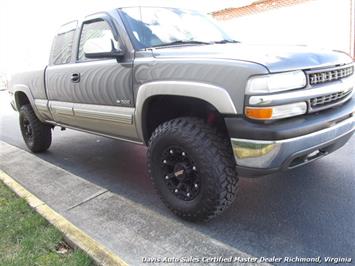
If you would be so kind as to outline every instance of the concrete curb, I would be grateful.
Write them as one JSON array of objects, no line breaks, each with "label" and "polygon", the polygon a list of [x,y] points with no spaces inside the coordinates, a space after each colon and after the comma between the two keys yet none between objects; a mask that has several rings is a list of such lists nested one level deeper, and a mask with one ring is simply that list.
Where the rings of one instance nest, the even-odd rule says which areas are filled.
[{"label": "concrete curb", "polygon": [[64,234],[64,236],[68,239],[70,243],[86,252],[97,264],[110,266],[117,265],[124,266],[129,265],[122,259],[113,253],[103,245],[92,238],[55,211],[42,201],[26,189],[11,177],[1,170],[0,171],[0,180],[12,190],[20,197],[26,200],[31,207]]}]

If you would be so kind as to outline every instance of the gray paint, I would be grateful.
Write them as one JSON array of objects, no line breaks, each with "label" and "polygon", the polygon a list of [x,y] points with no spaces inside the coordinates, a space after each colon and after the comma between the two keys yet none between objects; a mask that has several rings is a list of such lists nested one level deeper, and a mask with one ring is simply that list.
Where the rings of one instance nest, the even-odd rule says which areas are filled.
[{"label": "gray paint", "polygon": [[9,86],[10,90],[12,88],[13,91],[30,90],[26,92],[26,94],[30,91],[28,97],[32,97],[34,99],[46,99],[45,87],[44,80],[43,72],[44,66],[43,68],[30,71],[23,72],[14,74],[11,78]]},{"label": "gray paint", "polygon": [[[148,98],[155,95],[177,95],[193,97],[207,101],[223,114],[243,114],[245,95],[245,88],[247,81],[251,76],[300,69],[304,70],[348,64],[352,62],[351,58],[340,52],[321,50],[317,51],[304,47],[280,47],[239,44],[222,44],[195,46],[174,47],[141,51],[134,51],[117,10],[103,12],[88,16],[84,20],[79,22],[76,29],[71,61],[65,65],[49,66],[44,70],[36,70],[15,75],[10,86],[12,92],[22,91],[26,94],[40,119],[101,134],[137,141],[142,141],[142,128],[141,109]],[[117,31],[116,37],[122,50],[127,53],[121,63],[114,60],[95,60],[83,63],[76,63],[76,56],[81,25],[83,21],[100,18],[109,19]],[[73,73],[81,73],[80,83],[72,83],[70,78]]]},{"label": "gray paint", "polygon": [[183,47],[177,48],[159,49],[154,50],[154,57],[159,58],[203,58],[233,60],[250,62],[263,65],[272,73],[292,70],[328,67],[331,66],[347,64],[352,62],[352,59],[346,54],[342,52],[329,50],[315,49],[303,46],[284,46],[262,45],[257,45],[238,43],[236,44],[218,44],[214,45],[194,46]]},{"label": "gray paint", "polygon": [[58,65],[48,66],[46,70],[46,89],[48,97],[48,100],[52,101],[73,102],[74,94],[74,83],[71,82],[70,78],[73,72],[74,73],[73,69],[74,65],[70,64],[66,64],[62,65]]},{"label": "gray paint", "polygon": [[[134,63],[134,93],[137,99],[138,89],[144,84],[149,82],[163,81],[193,82],[198,83],[207,84],[206,89],[206,94],[208,94],[207,90],[209,86],[213,86],[221,88],[228,92],[238,113],[242,114],[243,112],[245,86],[249,77],[258,74],[267,74],[268,72],[266,68],[258,64],[247,62],[227,59],[191,58],[165,58],[145,57],[139,58],[140,54],[137,52],[137,57]],[[190,88],[189,96],[193,95],[197,98],[203,99],[199,93]],[[213,105],[217,105],[213,102],[209,102]],[[183,49],[178,47],[176,50]]]},{"label": "gray paint", "polygon": [[129,100],[130,104],[124,106],[133,106],[134,102],[131,85],[132,81],[132,63],[119,63],[115,60],[101,60],[99,61],[85,62],[76,64],[72,72],[80,73],[81,77],[80,82],[74,85],[73,96],[70,101],[77,103],[82,103],[102,105],[121,106],[123,105],[116,101]]}]

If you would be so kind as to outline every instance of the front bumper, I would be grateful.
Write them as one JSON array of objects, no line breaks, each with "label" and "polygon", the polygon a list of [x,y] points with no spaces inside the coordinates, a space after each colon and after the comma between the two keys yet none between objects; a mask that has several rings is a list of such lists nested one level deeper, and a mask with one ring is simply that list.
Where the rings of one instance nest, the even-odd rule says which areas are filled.
[{"label": "front bumper", "polygon": [[[243,176],[259,176],[269,174],[275,172],[294,168],[306,164],[322,157],[340,148],[350,139],[354,132],[354,100],[351,100],[344,105],[330,111],[332,115],[320,114],[316,114],[309,116],[309,120],[305,119],[300,124],[297,119],[291,123],[287,123],[287,131],[281,124],[273,125],[260,125],[256,126],[251,122],[241,122],[244,126],[239,132],[230,119],[227,125],[231,138],[231,142],[239,174]],[[239,137],[245,136],[245,132],[249,132],[249,138]],[[282,127],[284,130],[278,132]],[[252,125],[249,129],[247,125]]]}]

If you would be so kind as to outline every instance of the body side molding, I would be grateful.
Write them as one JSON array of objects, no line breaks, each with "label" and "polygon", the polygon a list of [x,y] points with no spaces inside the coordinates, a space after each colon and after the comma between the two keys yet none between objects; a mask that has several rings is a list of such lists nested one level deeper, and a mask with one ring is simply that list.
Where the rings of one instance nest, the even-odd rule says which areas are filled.
[{"label": "body side molding", "polygon": [[133,125],[133,118],[134,108],[127,107],[113,106],[105,106],[89,104],[82,104],[74,103],[74,116],[84,118],[95,120],[96,119],[114,123],[120,123],[129,125]]}]

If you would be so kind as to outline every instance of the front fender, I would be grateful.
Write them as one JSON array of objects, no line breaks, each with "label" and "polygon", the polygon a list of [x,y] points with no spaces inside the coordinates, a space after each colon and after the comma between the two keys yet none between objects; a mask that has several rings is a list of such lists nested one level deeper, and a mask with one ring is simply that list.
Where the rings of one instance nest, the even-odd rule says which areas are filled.
[{"label": "front fender", "polygon": [[137,131],[139,138],[143,139],[142,116],[142,112],[144,104],[150,97],[160,95],[169,95],[190,97],[203,100],[213,106],[222,114],[237,114],[237,111],[233,102],[228,92],[224,89],[210,84],[204,83],[185,81],[155,81],[153,82],[146,83],[140,86],[137,93],[135,117],[135,120]]}]

